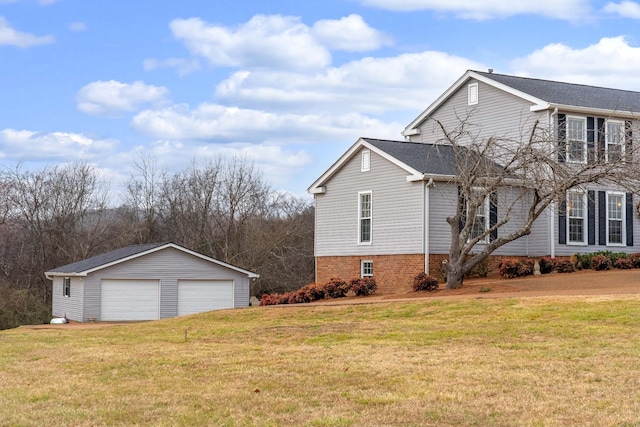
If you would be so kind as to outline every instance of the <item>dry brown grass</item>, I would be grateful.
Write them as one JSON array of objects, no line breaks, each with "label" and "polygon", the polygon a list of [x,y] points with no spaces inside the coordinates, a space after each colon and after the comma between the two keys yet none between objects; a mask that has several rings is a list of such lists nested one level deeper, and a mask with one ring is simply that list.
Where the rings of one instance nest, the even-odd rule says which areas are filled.
[{"label": "dry brown grass", "polygon": [[370,305],[271,307],[216,312],[185,318],[104,328],[35,330],[23,328],[0,332],[0,426],[95,425],[208,425],[411,426],[496,425],[501,426],[640,425],[640,296],[617,296],[401,302]]}]

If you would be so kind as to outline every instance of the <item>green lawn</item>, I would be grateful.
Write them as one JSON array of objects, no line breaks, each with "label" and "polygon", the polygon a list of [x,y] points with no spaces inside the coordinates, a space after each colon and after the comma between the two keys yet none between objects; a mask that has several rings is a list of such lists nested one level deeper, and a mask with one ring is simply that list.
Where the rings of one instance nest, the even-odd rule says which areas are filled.
[{"label": "green lawn", "polygon": [[538,426],[597,425],[640,426],[640,297],[617,296],[613,297],[577,297],[398,302],[366,305],[261,307],[219,312],[163,321],[88,329],[70,329],[66,325],[54,330],[17,329],[0,332],[0,426],[192,425],[327,426],[527,425]]}]

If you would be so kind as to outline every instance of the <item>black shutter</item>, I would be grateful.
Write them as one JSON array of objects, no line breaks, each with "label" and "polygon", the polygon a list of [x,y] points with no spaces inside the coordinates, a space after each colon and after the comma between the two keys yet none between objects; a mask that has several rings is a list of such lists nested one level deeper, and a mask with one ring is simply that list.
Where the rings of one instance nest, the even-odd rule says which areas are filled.
[{"label": "black shutter", "polygon": [[634,242],[633,237],[633,193],[626,193],[626,246],[633,246]]},{"label": "black shutter", "polygon": [[587,213],[588,245],[595,245],[595,191],[591,190],[587,192],[588,203],[587,204]]},{"label": "black shutter", "polygon": [[[489,226],[492,227],[498,223],[498,217],[497,194],[498,193],[494,192],[490,194],[490,203],[489,222]],[[497,237],[497,229],[492,230],[489,237],[490,241],[494,241]]]},{"label": "black shutter", "polygon": [[567,213],[566,211],[567,209],[566,198],[559,203],[558,220],[558,244],[567,244],[567,235],[566,224],[567,222],[566,217]]},{"label": "black shutter", "polygon": [[606,245],[606,209],[607,211],[606,202],[606,192],[602,191],[598,191],[598,241],[599,245],[604,246]]},{"label": "black shutter", "polygon": [[587,117],[587,163],[593,163],[596,161],[595,144],[595,117]]},{"label": "black shutter", "polygon": [[632,153],[633,153],[632,140],[633,135],[632,134],[632,122],[628,120],[626,121],[625,122],[625,153],[630,153],[627,155],[631,156],[626,160],[631,161]]},{"label": "black shutter", "polygon": [[566,114],[558,114],[558,162],[565,162],[566,160]]},{"label": "black shutter", "polygon": [[462,230],[466,221],[466,199],[463,195],[462,193],[462,189],[459,185],[458,188],[458,201],[459,205],[458,208],[461,215],[460,214],[459,227],[459,231],[463,231]]},{"label": "black shutter", "polygon": [[605,124],[605,118],[597,118],[597,149],[598,153],[597,158],[599,161],[604,162],[605,160],[605,137],[606,133]]}]

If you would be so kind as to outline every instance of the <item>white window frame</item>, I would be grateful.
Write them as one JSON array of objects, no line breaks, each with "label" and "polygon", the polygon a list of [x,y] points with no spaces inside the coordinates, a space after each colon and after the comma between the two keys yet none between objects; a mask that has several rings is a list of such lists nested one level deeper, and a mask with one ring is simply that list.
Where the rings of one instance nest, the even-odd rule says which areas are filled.
[{"label": "white window frame", "polygon": [[[490,194],[486,194],[482,203],[484,212],[483,214],[484,218],[484,232],[489,229],[490,225]],[[471,192],[477,192],[481,194],[486,193],[486,189],[481,187],[473,187]],[[469,234],[469,241],[474,240],[477,236],[474,232],[473,224]],[[483,239],[479,240],[479,243],[487,243],[489,238],[488,233]],[[478,217],[478,211],[476,208],[476,215],[473,219],[473,223],[475,224]],[[466,212],[469,212],[469,200],[467,200],[466,205]],[[467,222],[469,219],[467,216]]]},{"label": "white window frame", "polygon": [[366,149],[362,151],[361,156],[361,172],[367,172],[371,170],[371,151],[367,149]]},{"label": "white window frame", "polygon": [[[620,159],[624,159],[625,143],[625,136],[626,132],[625,127],[625,122],[618,120],[605,120],[605,161],[607,162],[611,161],[609,157],[609,145],[616,145],[620,147]],[[620,126],[620,130],[617,135],[619,137],[619,141],[616,142],[615,139],[616,134],[612,134],[609,130],[609,124]]]},{"label": "white window frame", "polygon": [[[626,246],[626,196],[624,192],[614,191],[606,192],[606,236],[607,246]],[[620,212],[620,218],[611,219],[610,204],[610,198],[613,196],[620,196],[620,204],[619,208]],[[610,221],[615,221],[620,223],[620,242],[611,242],[610,227]]]},{"label": "white window frame", "polygon": [[473,105],[477,105],[479,102],[479,89],[478,84],[479,83],[475,82],[474,83],[470,83],[468,86],[468,104],[469,106]]},{"label": "white window frame", "polygon": [[[569,163],[587,163],[587,118],[578,116],[566,116],[566,127],[565,131],[566,139],[566,161]],[[578,139],[574,139],[570,138],[570,130],[569,125],[570,121],[579,121],[583,123],[582,132],[582,140]],[[572,149],[571,151],[572,142],[582,143],[582,160],[577,160],[573,159],[571,155]]]},{"label": "white window frame", "polygon": [[[566,232],[567,234],[566,241],[568,245],[587,245],[588,223],[588,206],[587,193],[584,191],[568,191],[566,198]],[[575,220],[577,219],[582,220],[582,240],[571,240],[571,220]],[[577,195],[582,197],[582,216],[572,215],[572,211],[573,207],[570,199],[571,195]]]},{"label": "white window frame", "polygon": [[[372,214],[372,191],[363,191],[358,193],[358,225],[357,229],[358,233],[358,245],[371,245],[372,241],[372,225],[373,221]],[[363,216],[363,196],[369,195],[369,216]],[[368,220],[369,230],[369,240],[362,240],[363,234],[363,225],[365,220]]]},{"label": "white window frame", "polygon": [[373,260],[361,260],[361,277],[372,277],[373,275]]},{"label": "white window frame", "polygon": [[62,287],[63,293],[63,297],[70,298],[71,294],[71,281],[70,277],[64,277],[63,280]]}]

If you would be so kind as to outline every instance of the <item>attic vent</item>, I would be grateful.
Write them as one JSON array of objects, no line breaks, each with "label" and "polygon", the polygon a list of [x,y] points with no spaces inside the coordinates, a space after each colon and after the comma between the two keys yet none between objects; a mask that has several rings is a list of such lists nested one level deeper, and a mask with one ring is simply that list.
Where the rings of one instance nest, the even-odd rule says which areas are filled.
[{"label": "attic vent", "polygon": [[477,105],[478,103],[478,83],[476,82],[477,83],[472,83],[468,85],[468,105]]},{"label": "attic vent", "polygon": [[362,151],[361,164],[361,172],[365,172],[370,170],[370,150],[364,150]]}]

